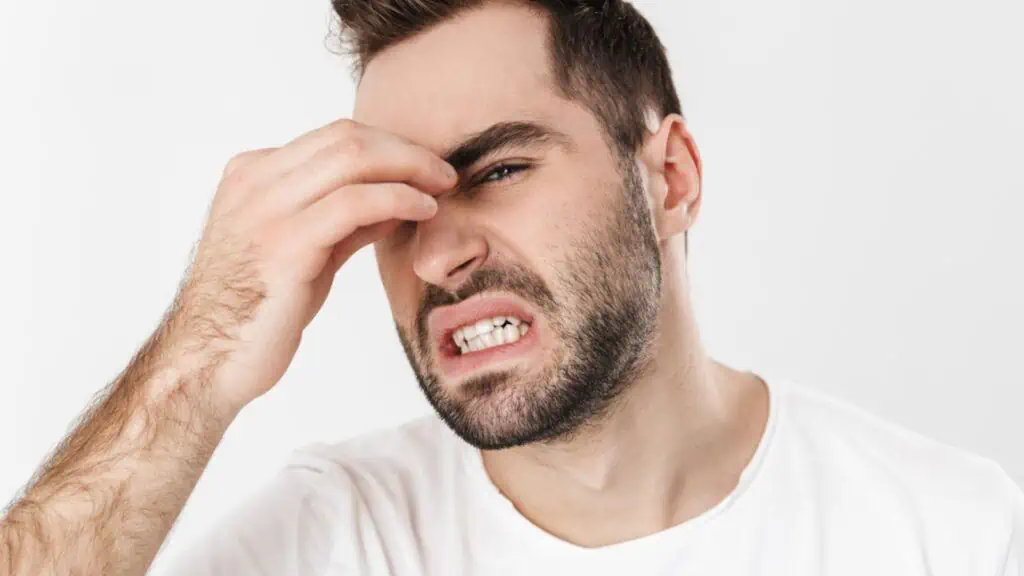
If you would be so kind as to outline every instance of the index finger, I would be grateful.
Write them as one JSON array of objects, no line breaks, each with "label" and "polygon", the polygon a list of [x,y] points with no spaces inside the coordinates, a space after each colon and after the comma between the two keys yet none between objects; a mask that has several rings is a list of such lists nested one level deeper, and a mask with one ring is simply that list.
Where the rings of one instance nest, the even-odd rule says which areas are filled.
[{"label": "index finger", "polygon": [[[427,148],[395,133],[347,119],[339,119],[299,137],[261,159],[249,177],[256,181],[279,177],[305,165],[304,169],[314,165],[313,159],[319,154],[342,157],[354,160],[348,168],[354,173],[361,174],[358,159],[374,150],[382,152],[389,149],[408,166],[421,165],[427,169],[421,173],[405,173],[400,181],[425,188],[424,192],[449,188],[457,176],[450,165]],[[367,176],[357,176],[359,182]]]},{"label": "index finger", "polygon": [[428,149],[401,137],[381,130],[368,129],[361,134],[332,143],[314,153],[310,159],[300,164],[274,182],[261,200],[272,211],[278,213],[292,213],[309,206],[342,187],[356,184],[401,183],[414,187],[424,193],[435,196],[454,187],[459,179],[453,168]]}]

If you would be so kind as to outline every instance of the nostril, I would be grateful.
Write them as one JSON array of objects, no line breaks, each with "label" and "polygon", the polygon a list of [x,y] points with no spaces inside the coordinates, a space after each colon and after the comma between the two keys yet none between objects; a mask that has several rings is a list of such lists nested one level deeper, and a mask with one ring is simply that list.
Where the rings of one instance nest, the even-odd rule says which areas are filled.
[{"label": "nostril", "polygon": [[456,267],[452,269],[449,273],[449,277],[452,277],[468,269],[468,268],[478,259],[474,257],[462,263]]}]

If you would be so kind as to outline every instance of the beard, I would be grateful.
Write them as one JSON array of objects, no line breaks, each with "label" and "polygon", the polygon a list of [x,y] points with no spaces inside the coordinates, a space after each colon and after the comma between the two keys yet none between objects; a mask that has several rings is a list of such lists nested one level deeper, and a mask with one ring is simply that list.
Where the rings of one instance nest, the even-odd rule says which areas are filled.
[{"label": "beard", "polygon": [[[480,449],[499,449],[539,442],[554,443],[569,441],[610,413],[623,394],[651,365],[651,347],[656,338],[661,289],[661,257],[640,178],[634,163],[623,162],[619,171],[624,175],[603,212],[585,215],[586,226],[554,265],[556,290],[551,290],[540,276],[518,265],[477,269],[455,293],[429,284],[416,317],[415,344],[409,332],[396,322],[400,340],[425,397],[446,425],[466,442]],[[475,294],[490,291],[511,293],[531,303],[543,314],[557,344],[549,361],[537,370],[508,370],[488,373],[465,380],[456,390],[445,389],[434,368],[426,317],[436,307],[457,303]]]}]

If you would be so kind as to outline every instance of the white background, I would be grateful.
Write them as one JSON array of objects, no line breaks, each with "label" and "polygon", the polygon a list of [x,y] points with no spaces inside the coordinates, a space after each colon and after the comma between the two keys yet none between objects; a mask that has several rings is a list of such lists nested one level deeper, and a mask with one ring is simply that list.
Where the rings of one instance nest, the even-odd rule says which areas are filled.
[{"label": "white background", "polygon": [[[1024,232],[1018,224],[1024,211],[1024,34],[1024,5],[1017,0],[957,2],[871,0],[685,1],[638,2],[668,46],[685,110],[705,162],[704,204],[691,241],[691,272],[704,339],[712,354],[727,363],[775,374],[834,393],[900,424],[997,460],[1020,482],[1024,481],[1024,333]],[[352,111],[353,88],[345,62],[324,47],[330,6],[324,1],[36,2],[5,2],[0,9],[0,261],[0,500],[12,497],[95,392],[117,376],[171,301],[224,163],[238,150],[280,144]],[[248,408],[232,426],[175,530],[169,547],[177,549],[272,474],[289,450],[310,441],[342,439],[427,412],[398,342],[370,251],[349,262],[280,386]]]}]

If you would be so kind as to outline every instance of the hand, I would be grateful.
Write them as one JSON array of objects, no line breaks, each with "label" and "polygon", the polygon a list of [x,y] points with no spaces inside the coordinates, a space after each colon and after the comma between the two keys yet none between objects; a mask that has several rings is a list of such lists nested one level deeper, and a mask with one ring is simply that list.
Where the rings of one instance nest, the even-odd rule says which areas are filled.
[{"label": "hand", "polygon": [[324,303],[337,271],[356,250],[392,232],[404,220],[423,220],[432,217],[438,207],[432,197],[455,186],[457,178],[454,170],[433,152],[398,136],[348,120],[339,120],[302,136],[282,147],[243,152],[227,163],[191,266],[168,318],[168,330],[189,349],[218,356],[209,391],[230,410],[237,410],[271,388],[281,378],[295,354],[303,331]]}]

